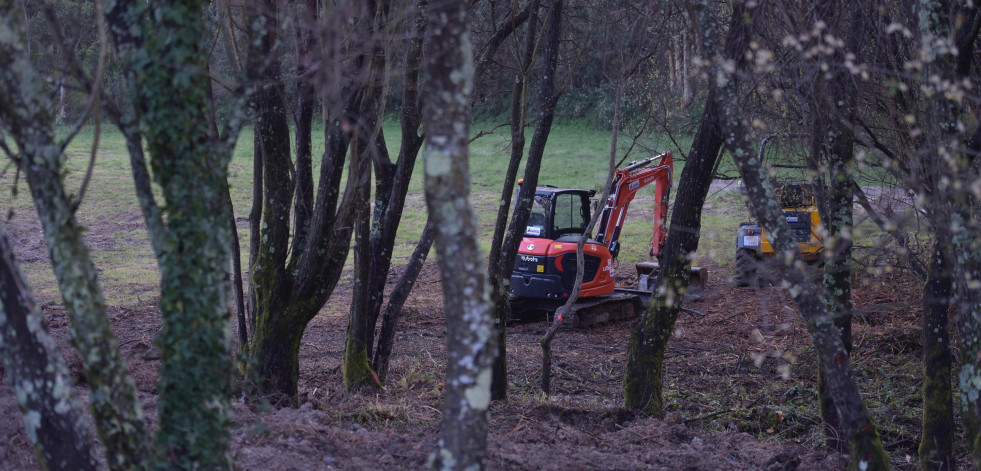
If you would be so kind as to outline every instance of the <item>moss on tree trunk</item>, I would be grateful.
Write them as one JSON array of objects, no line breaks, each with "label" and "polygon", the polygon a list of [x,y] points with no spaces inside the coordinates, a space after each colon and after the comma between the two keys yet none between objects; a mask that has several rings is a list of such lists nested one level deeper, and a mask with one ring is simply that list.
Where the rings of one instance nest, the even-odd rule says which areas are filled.
[{"label": "moss on tree trunk", "polygon": [[918,451],[921,468],[925,470],[949,471],[954,469],[953,443],[954,423],[952,397],[952,355],[950,350],[947,315],[951,304],[952,284],[947,259],[943,253],[944,243],[938,240],[933,249],[930,262],[928,277],[923,293],[923,363],[922,368],[924,377],[923,388],[922,435]]},{"label": "moss on tree trunk", "polygon": [[[358,194],[356,208],[357,212],[354,239],[354,278],[353,297],[350,307],[349,321],[342,364],[342,370],[345,389],[349,392],[371,384],[375,384],[368,356],[368,339],[372,337],[369,333],[370,300],[371,290],[369,278],[372,262],[370,238],[370,221],[369,217],[368,192],[369,185],[365,182]],[[363,145],[358,144],[359,152],[367,152]]]},{"label": "moss on tree trunk", "polygon": [[257,325],[249,344],[246,377],[250,393],[269,398],[272,402],[295,406],[295,399],[298,393],[297,386],[299,365],[298,355],[303,330],[290,320],[305,317],[306,313],[296,312],[299,307],[310,303],[300,303],[283,298],[283,307],[291,306],[281,311],[271,311],[261,310]]},{"label": "moss on tree trunk", "polygon": [[[663,365],[664,351],[674,328],[690,278],[690,255],[697,250],[700,237],[701,212],[710,186],[723,142],[718,120],[720,111],[714,98],[715,89],[711,88],[707,102],[674,198],[675,204],[661,256],[661,274],[656,281],[650,307],[641,321],[631,330],[624,381],[625,406],[648,411],[655,416],[663,416],[662,384],[664,372]],[[747,24],[737,10],[732,16],[723,51],[725,57],[741,61],[748,46]],[[716,36],[721,32],[714,30],[702,36],[708,41],[703,48],[714,51],[717,47]]]},{"label": "moss on tree trunk", "polygon": [[20,34],[23,12],[13,2],[0,5],[0,27],[10,33],[0,38],[0,67],[3,71],[0,81],[0,117],[16,143],[19,151],[19,164],[27,179],[42,228],[54,272],[65,307],[71,320],[70,338],[79,352],[90,392],[89,400],[97,432],[106,450],[108,464],[113,470],[143,467],[148,456],[148,444],[143,414],[134,383],[128,372],[111,329],[97,271],[82,237],[82,229],[75,216],[80,196],[71,195],[64,189],[62,143],[56,142],[49,99],[37,85],[40,81],[21,42],[27,37]]},{"label": "moss on tree trunk", "polygon": [[646,322],[638,323],[631,331],[627,353],[627,366],[624,376],[625,403],[627,407],[642,410],[658,418],[664,418],[663,387],[664,364],[663,364],[667,338],[658,331],[666,326],[669,330],[674,322],[664,317],[670,315],[665,307],[658,307],[645,316],[645,320],[653,317],[655,325],[651,326]]},{"label": "moss on tree trunk", "polygon": [[41,467],[46,470],[94,470],[98,468],[88,422],[85,418],[85,409],[76,400],[70,386],[74,383],[54,339],[47,330],[47,323],[40,312],[24,277],[17,266],[2,222],[0,222],[0,354],[10,387],[24,416],[24,425],[28,439],[34,447]]},{"label": "moss on tree trunk", "polygon": [[[156,342],[164,353],[160,369],[160,427],[156,436],[158,466],[171,469],[230,468],[228,420],[232,368],[229,332],[230,209],[227,203],[227,169],[242,114],[233,104],[224,136],[219,136],[211,116],[206,44],[199,39],[206,34],[201,2],[195,0],[172,3],[115,2],[106,14],[135,103],[141,130],[145,130],[152,172],[166,202],[161,212],[165,222],[147,217],[161,273],[161,295],[158,305],[165,325]],[[147,197],[145,205],[155,204]]]}]

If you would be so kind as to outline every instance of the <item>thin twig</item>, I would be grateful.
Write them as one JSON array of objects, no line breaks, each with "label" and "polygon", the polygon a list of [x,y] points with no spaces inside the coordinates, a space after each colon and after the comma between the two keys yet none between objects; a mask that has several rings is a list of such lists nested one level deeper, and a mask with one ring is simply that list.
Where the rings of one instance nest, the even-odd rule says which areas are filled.
[{"label": "thin twig", "polygon": [[236,36],[234,32],[233,18],[231,10],[230,1],[226,0],[222,2],[225,7],[226,13],[226,25],[232,45],[233,56],[235,68],[236,71],[242,71],[242,60],[239,53],[239,49]]},{"label": "thin twig", "polygon": [[685,420],[682,422],[686,425],[693,422],[696,422],[716,417],[722,415],[735,412],[737,409],[727,409],[729,410],[718,411],[700,416]]},{"label": "thin twig", "polygon": [[496,125],[489,130],[485,131],[481,131],[467,142],[472,143],[477,140],[477,139],[487,135],[494,134],[496,130],[502,127],[507,126],[511,123],[507,122],[501,123]]},{"label": "thin twig", "polygon": [[681,310],[690,314],[692,314],[699,317],[706,317],[709,315],[693,309],[687,308],[682,308]]}]

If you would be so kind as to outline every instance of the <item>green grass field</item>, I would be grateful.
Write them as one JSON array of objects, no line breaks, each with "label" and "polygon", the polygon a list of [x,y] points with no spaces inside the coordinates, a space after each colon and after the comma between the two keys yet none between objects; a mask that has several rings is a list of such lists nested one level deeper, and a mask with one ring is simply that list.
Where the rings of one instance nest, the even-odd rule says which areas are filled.
[{"label": "green grass field", "polygon": [[[100,271],[108,301],[114,305],[126,305],[155,296],[158,275],[133,187],[128,153],[122,136],[112,127],[103,126],[93,176],[78,215]],[[611,134],[574,123],[555,125],[547,143],[539,184],[601,190],[606,177]],[[481,239],[484,249],[488,249],[503,177],[509,158],[509,130],[504,126],[496,132],[473,141],[470,151],[473,202],[482,228]],[[732,234],[745,215],[738,195],[727,192],[710,195],[703,221],[703,254],[720,263],[728,263]],[[242,131],[229,171],[231,192],[243,249],[248,248],[247,216],[251,209],[253,131],[247,128]],[[637,261],[646,260],[651,236],[653,186],[642,191],[633,205],[622,239],[621,265],[628,267]],[[415,170],[395,249],[395,264],[403,263],[412,251],[426,220],[423,193],[422,158],[420,154]],[[12,233],[41,237],[34,219],[34,208],[24,181],[19,178],[16,195],[13,191],[14,172],[8,169],[2,180],[4,190],[0,198],[4,210],[13,214],[7,225]],[[70,192],[77,192],[87,165],[94,136],[93,128],[87,128],[67,147],[65,169],[66,183]],[[23,266],[40,298],[57,299],[57,288],[46,260],[26,261]],[[684,165],[679,151],[651,134],[638,142],[627,161],[638,160],[656,154],[652,149],[671,150],[676,154],[675,181]],[[400,134],[397,123],[387,122],[384,129],[390,152],[397,153]],[[323,153],[323,134],[314,132],[314,156]],[[630,144],[628,136],[620,136],[620,156]],[[493,128],[492,124],[478,123],[473,128],[474,133]],[[533,130],[528,128],[526,137],[529,141]],[[315,177],[319,165],[315,157]],[[243,263],[249,255],[243,252]]]}]

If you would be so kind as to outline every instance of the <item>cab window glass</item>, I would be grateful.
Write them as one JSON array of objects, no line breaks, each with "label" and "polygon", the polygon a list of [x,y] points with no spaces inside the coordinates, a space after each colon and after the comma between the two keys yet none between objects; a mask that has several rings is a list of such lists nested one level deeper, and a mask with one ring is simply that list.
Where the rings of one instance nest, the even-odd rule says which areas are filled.
[{"label": "cab window glass", "polygon": [[554,228],[556,235],[572,233],[581,233],[585,227],[587,223],[585,219],[586,212],[583,206],[583,200],[581,196],[577,194],[558,194],[555,200],[555,205]]},{"label": "cab window glass", "polygon": [[550,201],[547,197],[535,195],[525,233],[526,236],[535,237],[541,237],[545,235],[546,229],[548,209]]}]

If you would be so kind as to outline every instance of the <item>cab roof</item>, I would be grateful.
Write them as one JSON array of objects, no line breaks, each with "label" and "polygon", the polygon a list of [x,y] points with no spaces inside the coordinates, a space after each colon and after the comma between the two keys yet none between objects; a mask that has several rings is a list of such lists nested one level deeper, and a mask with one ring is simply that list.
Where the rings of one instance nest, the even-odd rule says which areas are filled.
[{"label": "cab roof", "polygon": [[550,186],[538,186],[536,189],[536,195],[549,195],[561,193],[575,193],[586,194],[591,197],[595,195],[596,191],[594,190],[577,189],[569,188],[561,188]]}]

